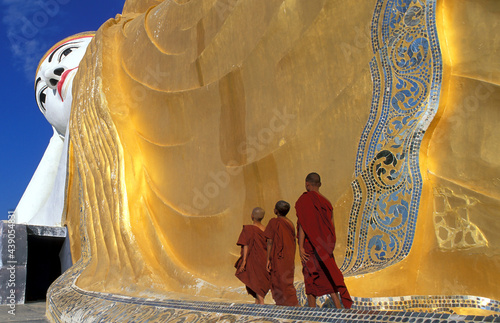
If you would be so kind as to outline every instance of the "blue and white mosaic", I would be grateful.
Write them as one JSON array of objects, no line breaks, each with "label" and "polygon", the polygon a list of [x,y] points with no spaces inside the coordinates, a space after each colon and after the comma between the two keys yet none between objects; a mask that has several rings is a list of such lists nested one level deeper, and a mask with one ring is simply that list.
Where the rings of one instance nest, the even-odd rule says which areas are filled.
[{"label": "blue and white mosaic", "polygon": [[424,133],[437,111],[442,72],[442,62],[435,24],[435,9],[436,1],[410,0],[378,0],[372,22],[372,45],[374,56],[370,64],[373,82],[372,104],[369,118],[362,135],[358,148],[355,171],[357,178],[352,184],[354,199],[350,215],[346,255],[341,269],[346,276],[374,272],[398,262],[407,256],[412,246],[422,186],[419,165],[419,149]]}]

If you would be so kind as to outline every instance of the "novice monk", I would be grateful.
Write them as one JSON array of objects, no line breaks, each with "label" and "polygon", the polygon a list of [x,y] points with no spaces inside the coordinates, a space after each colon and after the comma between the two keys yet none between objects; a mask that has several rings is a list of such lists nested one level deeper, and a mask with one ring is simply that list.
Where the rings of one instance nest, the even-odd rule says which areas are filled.
[{"label": "novice monk", "polygon": [[298,306],[298,300],[296,294],[296,290],[293,284],[294,283],[295,255],[296,246],[295,245],[295,229],[293,223],[285,217],[290,208],[290,204],[281,200],[276,203],[274,212],[278,217],[271,219],[266,228],[265,233],[267,240],[267,269],[271,274],[271,289],[273,298],[277,305]]},{"label": "novice monk", "polygon": [[319,193],[319,189],[321,185],[320,176],[316,173],[311,173],[307,175],[305,184],[307,192],[303,193],[297,201],[295,205],[298,221],[298,229],[299,251],[303,267],[304,282],[309,307],[316,307],[316,297],[329,294],[337,308],[342,308],[336,293],[339,292],[345,308],[350,308],[353,302],[345,285],[343,276],[336,263],[333,255],[336,239],[333,221],[332,205],[324,196]]},{"label": "novice monk", "polygon": [[241,256],[235,264],[237,270],[235,275],[239,279],[246,285],[247,292],[255,298],[255,304],[264,304],[264,298],[270,288],[270,276],[266,269],[266,262],[267,256],[266,245],[266,238],[264,234],[265,226],[260,223],[266,213],[260,206],[253,209],[251,216],[253,223],[252,225],[244,225],[238,240],[237,245],[241,245]]}]

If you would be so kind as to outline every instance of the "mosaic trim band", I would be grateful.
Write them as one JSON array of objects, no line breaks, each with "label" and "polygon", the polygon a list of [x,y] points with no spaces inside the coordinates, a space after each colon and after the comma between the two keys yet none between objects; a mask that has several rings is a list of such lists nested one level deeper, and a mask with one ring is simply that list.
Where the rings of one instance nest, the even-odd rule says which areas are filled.
[{"label": "mosaic trim band", "polygon": [[[354,298],[354,307],[350,310],[340,310],[328,307],[332,303],[324,302],[326,298],[321,298],[324,303],[323,308],[295,307],[198,301],[177,299],[146,299],[86,291],[76,287],[75,282],[83,268],[80,263],[60,277],[50,288],[47,309],[48,318],[55,322],[147,322],[271,322],[357,322],[361,321],[380,322],[479,322],[500,322],[500,317],[491,316],[472,316],[454,315],[447,304],[451,307],[473,307],[500,312],[499,302],[480,297],[466,296],[421,296],[378,298]],[[296,283],[297,290],[303,293],[303,283]],[[432,313],[437,310],[451,313]],[[419,312],[406,312],[410,308]]]},{"label": "mosaic trim band", "polygon": [[472,308],[492,311],[500,313],[500,302],[488,298],[473,296],[403,296],[401,297],[391,297],[369,298],[352,297],[355,302],[354,308],[360,310],[371,310],[418,311],[446,312],[453,313],[453,309],[460,308]]},{"label": "mosaic trim band", "polygon": [[370,64],[373,83],[372,103],[369,118],[362,134],[358,149],[355,170],[356,179],[351,185],[354,197],[349,222],[346,254],[341,269],[346,276],[350,276],[377,271],[400,261],[409,254],[413,242],[422,186],[419,164],[419,149],[425,131],[437,112],[442,74],[442,63],[435,21],[435,0],[379,0],[376,5],[371,30],[374,56]]}]

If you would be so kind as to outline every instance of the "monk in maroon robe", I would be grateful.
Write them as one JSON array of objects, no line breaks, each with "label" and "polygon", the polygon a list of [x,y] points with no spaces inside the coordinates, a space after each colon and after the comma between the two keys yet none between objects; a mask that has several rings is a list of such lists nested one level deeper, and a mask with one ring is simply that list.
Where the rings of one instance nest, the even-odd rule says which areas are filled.
[{"label": "monk in maroon robe", "polygon": [[266,267],[267,263],[267,240],[264,234],[265,226],[261,224],[265,212],[262,208],[258,207],[253,209],[251,217],[253,222],[253,225],[244,225],[238,240],[237,245],[241,245],[241,256],[235,264],[237,270],[235,274],[237,278],[241,280],[246,286],[247,292],[255,298],[255,304],[264,304],[264,298],[270,288],[270,275]]},{"label": "monk in maroon robe", "polygon": [[296,247],[295,228],[293,224],[286,216],[290,208],[290,204],[284,201],[277,201],[274,211],[277,217],[270,220],[266,228],[265,233],[267,240],[267,253],[268,257],[267,262],[267,268],[271,275],[271,292],[276,305],[294,306],[298,306],[298,301],[294,284],[295,256]]},{"label": "monk in maroon robe", "polygon": [[323,295],[329,294],[337,308],[342,308],[337,293],[339,293],[343,304],[345,308],[350,308],[353,302],[345,285],[343,275],[336,263],[333,255],[336,239],[333,221],[332,205],[324,196],[319,193],[319,188],[321,185],[320,176],[316,173],[310,173],[306,178],[306,190],[297,201],[295,205],[298,221],[298,229],[299,251],[303,267],[304,282],[309,307],[316,307],[316,298]]}]

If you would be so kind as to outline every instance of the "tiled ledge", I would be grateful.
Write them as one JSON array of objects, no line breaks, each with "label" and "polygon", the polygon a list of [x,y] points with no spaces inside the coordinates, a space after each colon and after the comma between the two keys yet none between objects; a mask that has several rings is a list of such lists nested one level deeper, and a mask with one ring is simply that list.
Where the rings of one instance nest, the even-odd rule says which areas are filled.
[{"label": "tiled ledge", "polygon": [[[75,283],[84,264],[80,262],[63,274],[51,287],[47,295],[47,317],[54,322],[201,322],[285,322],[289,323],[304,322],[377,322],[442,323],[500,322],[500,315],[480,316],[472,315],[468,316],[449,313],[432,313],[436,308],[418,308],[419,302],[423,304],[428,303],[441,306],[438,301],[450,302],[451,297],[429,296],[418,296],[379,298],[354,298],[353,310],[328,308],[330,302],[325,302],[325,296],[317,300],[325,305],[321,308],[295,307],[233,303],[224,300],[193,298],[195,296],[169,294],[162,298],[142,298],[95,292],[81,289]],[[386,306],[390,304],[397,306],[414,306],[416,311],[402,310],[380,310],[381,306]],[[302,282],[297,282],[296,286],[300,303],[305,305],[305,296]],[[486,300],[490,301],[490,305],[498,306],[498,302],[475,297],[483,305],[487,305]],[[472,296],[455,296],[466,302]]]},{"label": "tiled ledge", "polygon": [[48,315],[53,321],[76,322],[86,321],[99,322],[121,322],[125,321],[136,322],[183,322],[291,322],[396,322],[437,323],[454,322],[458,323],[479,322],[500,322],[500,316],[468,316],[452,314],[398,311],[348,310],[344,309],[297,307],[286,307],[270,305],[240,304],[236,303],[166,299],[150,299],[130,297],[84,291],[73,285],[54,292],[52,297],[48,302]]}]

